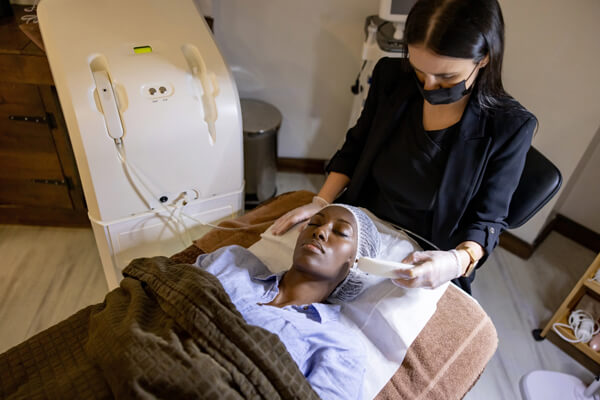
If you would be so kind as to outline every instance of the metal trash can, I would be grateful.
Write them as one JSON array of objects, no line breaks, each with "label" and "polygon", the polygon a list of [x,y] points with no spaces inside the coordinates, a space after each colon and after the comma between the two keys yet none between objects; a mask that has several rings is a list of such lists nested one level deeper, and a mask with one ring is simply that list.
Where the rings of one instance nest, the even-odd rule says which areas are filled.
[{"label": "metal trash can", "polygon": [[241,99],[241,109],[243,124],[245,195],[246,208],[251,208],[275,195],[276,190],[277,134],[282,122],[282,116],[279,110],[269,103],[254,99]]}]

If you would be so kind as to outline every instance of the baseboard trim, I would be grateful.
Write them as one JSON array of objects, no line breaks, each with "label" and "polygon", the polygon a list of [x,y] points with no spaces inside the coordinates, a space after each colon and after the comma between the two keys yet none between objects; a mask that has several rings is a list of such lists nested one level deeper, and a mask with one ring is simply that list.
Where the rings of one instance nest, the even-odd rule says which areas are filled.
[{"label": "baseboard trim", "polygon": [[553,225],[553,230],[591,250],[597,253],[600,252],[600,234],[576,222],[561,214],[557,214],[552,223]]},{"label": "baseboard trim", "polygon": [[503,232],[501,236],[499,245],[514,254],[524,259],[528,259],[552,231],[557,232],[583,246],[597,253],[600,252],[600,234],[597,233],[561,214],[557,214],[546,226],[535,239],[533,244],[524,241],[508,232]]},{"label": "baseboard trim", "polygon": [[277,170],[284,172],[294,172],[316,174],[323,174],[325,171],[325,167],[327,160],[319,159],[291,158],[285,158],[279,157],[277,160]]},{"label": "baseboard trim", "polygon": [[529,259],[535,250],[536,246],[529,243],[508,232],[503,232],[500,236],[499,241],[499,245],[503,248],[512,253],[525,260]]}]

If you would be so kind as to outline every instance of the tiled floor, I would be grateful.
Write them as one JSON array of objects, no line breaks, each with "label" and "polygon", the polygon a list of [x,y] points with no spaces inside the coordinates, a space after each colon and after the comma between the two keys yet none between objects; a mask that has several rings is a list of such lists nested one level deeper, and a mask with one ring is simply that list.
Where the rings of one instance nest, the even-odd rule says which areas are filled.
[{"label": "tiled floor", "polygon": [[[495,323],[499,337],[498,350],[476,385],[467,396],[468,400],[519,399],[519,378],[533,369],[548,369],[572,374],[587,381],[591,380],[591,374],[549,342],[535,342],[530,335],[531,329],[542,326],[550,317],[594,258],[595,254],[558,234],[552,233],[529,260],[524,261],[499,247],[478,275],[474,285],[474,295]],[[102,301],[107,289],[91,229],[77,229],[0,225],[0,339],[0,353],[34,334],[65,318],[86,305]],[[278,193],[301,189],[317,191],[322,182],[323,177],[280,172],[277,183]]]}]

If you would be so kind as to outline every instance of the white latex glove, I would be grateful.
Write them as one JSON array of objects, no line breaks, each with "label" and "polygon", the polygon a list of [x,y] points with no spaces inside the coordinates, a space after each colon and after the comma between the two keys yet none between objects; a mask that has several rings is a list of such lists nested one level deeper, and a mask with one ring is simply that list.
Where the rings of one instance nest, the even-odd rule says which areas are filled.
[{"label": "white latex glove", "polygon": [[329,204],[326,200],[318,196],[314,196],[311,203],[305,205],[294,209],[285,214],[276,220],[272,226],[271,230],[274,235],[279,235],[285,233],[293,226],[303,221],[306,222],[300,225],[299,230],[303,229],[307,222],[311,217]]},{"label": "white latex glove", "polygon": [[457,251],[453,249],[448,251],[420,251],[414,252],[401,262],[408,264],[413,264],[414,268],[394,271],[399,278],[391,281],[398,286],[408,288],[435,288],[449,281],[462,275],[463,271]]}]

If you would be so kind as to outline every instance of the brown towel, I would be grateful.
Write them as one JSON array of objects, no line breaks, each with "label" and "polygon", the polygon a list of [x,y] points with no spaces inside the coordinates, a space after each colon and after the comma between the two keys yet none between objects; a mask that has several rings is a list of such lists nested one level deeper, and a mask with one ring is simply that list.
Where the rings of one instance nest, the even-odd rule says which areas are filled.
[{"label": "brown towel", "polygon": [[461,399],[474,386],[497,347],[498,339],[494,325],[482,308],[454,285],[450,285],[438,303],[436,312],[409,348],[401,367],[378,395],[376,399]]},{"label": "brown towel", "polygon": [[314,194],[308,191],[298,191],[283,194],[263,204],[246,214],[233,220],[228,220],[219,224],[219,226],[241,228],[251,225],[261,224],[258,226],[236,231],[231,231],[214,229],[193,243],[198,247],[198,248],[207,253],[228,245],[236,244],[247,248],[259,240],[262,233],[280,216],[286,212],[300,206],[310,202]]}]

